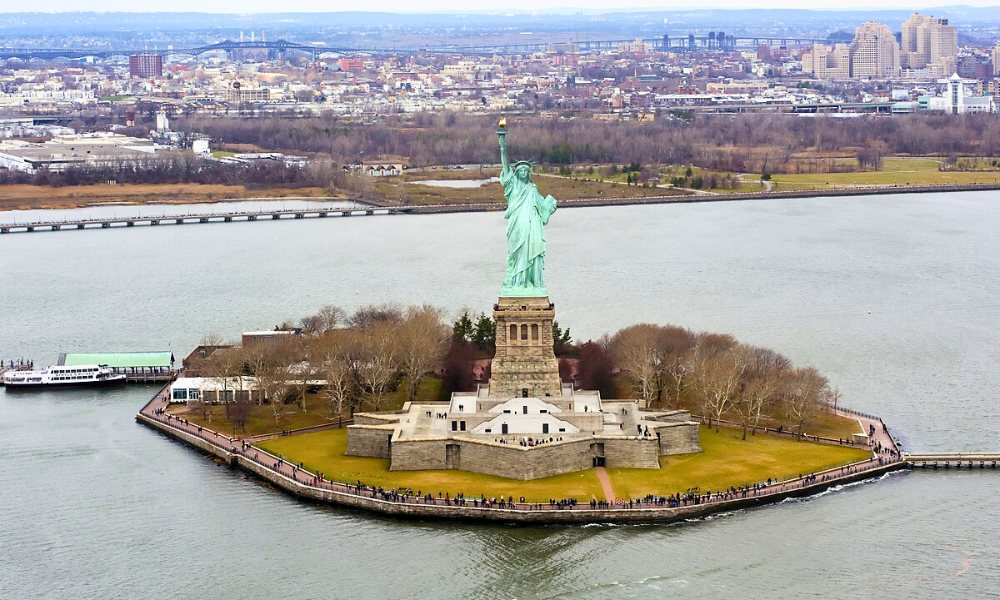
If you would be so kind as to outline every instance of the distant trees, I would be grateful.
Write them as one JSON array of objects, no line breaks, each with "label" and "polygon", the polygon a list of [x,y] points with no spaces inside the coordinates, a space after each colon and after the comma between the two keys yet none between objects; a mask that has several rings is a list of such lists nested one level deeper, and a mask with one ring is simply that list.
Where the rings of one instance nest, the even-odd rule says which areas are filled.
[{"label": "distant trees", "polygon": [[[772,153],[767,172],[780,174],[796,167],[795,153],[868,152],[879,154],[943,155],[958,153],[979,156],[995,156],[1000,148],[1000,122],[986,114],[955,115],[917,114],[891,119],[869,116],[856,119],[791,119],[775,114],[713,115],[690,113],[683,119],[659,119],[654,122],[605,123],[588,120],[529,119],[533,136],[516,139],[518,155],[532,157],[552,166],[586,163],[637,165],[646,164],[695,164],[708,169],[741,172],[762,172],[766,152]],[[497,159],[494,136],[494,117],[443,112],[355,125],[332,117],[286,119],[278,118],[248,119],[194,115],[176,121],[179,130],[204,132],[228,142],[323,154],[336,164],[352,164],[363,151],[364,156],[395,155],[409,156],[414,166],[460,163],[495,163]],[[703,177],[702,186],[711,186]]]},{"label": "distant trees", "polygon": [[321,334],[336,328],[345,320],[345,314],[342,308],[332,305],[325,305],[315,314],[300,319],[300,325],[304,333],[313,334]]},{"label": "distant trees", "polygon": [[276,160],[257,161],[250,164],[233,165],[179,153],[140,159],[73,167],[57,172],[41,169],[34,173],[0,169],[0,184],[27,184],[59,187],[64,186],[101,184],[114,181],[120,184],[156,184],[183,183],[257,186],[312,187],[346,187],[348,175],[328,161],[318,160],[306,166],[292,166]]}]

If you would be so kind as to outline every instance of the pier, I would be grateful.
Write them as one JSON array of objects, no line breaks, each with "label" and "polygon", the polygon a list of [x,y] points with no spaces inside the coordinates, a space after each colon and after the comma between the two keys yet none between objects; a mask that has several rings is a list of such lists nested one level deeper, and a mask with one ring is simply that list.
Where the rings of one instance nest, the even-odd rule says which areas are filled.
[{"label": "pier", "polygon": [[267,209],[220,212],[191,213],[180,215],[163,215],[98,217],[82,219],[59,219],[6,223],[0,223],[0,234],[71,230],[124,228],[139,226],[149,226],[244,222],[269,220],[365,216],[384,215],[409,212],[413,209],[406,207],[373,207],[351,208]]},{"label": "pier", "polygon": [[1000,453],[941,453],[917,454],[905,453],[904,458],[910,468],[923,469],[990,469],[996,469],[1000,463]]}]

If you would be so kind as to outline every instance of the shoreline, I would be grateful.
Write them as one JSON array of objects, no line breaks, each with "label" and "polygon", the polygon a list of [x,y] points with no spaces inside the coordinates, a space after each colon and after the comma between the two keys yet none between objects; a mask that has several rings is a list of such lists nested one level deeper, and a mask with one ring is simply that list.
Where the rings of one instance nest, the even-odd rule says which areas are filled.
[{"label": "shoreline", "polygon": [[[257,447],[235,438],[189,424],[158,412],[166,406],[165,386],[137,413],[136,420],[168,437],[185,444],[271,485],[279,490],[299,499],[405,519],[424,519],[528,525],[563,524],[647,524],[680,522],[780,502],[787,499],[812,496],[841,485],[867,480],[910,467],[900,451],[898,460],[883,459],[873,452],[869,459],[769,485],[759,494],[739,493],[671,507],[648,502],[632,506],[596,508],[581,504],[563,507],[534,503],[515,503],[514,507],[478,506],[404,496],[385,500],[375,489],[320,479],[313,474],[293,466]],[[851,411],[854,416],[865,416]]]},{"label": "shoreline", "polygon": [[[985,183],[983,184],[961,184],[910,186],[877,186],[827,189],[823,190],[800,190],[723,194],[701,194],[610,199],[597,198],[570,200],[560,200],[559,208],[579,208],[660,204],[684,204],[806,198],[869,196],[878,195],[917,194],[1000,190],[1000,183]],[[428,214],[470,212],[485,212],[502,209],[502,204],[498,203],[485,204],[439,205],[427,205],[408,207],[407,212],[415,214]],[[392,205],[379,205],[388,207]]]},{"label": "shoreline", "polygon": [[[1000,190],[1000,183],[980,183],[976,184],[958,184],[907,186],[903,185],[838,188],[815,190],[797,190],[720,194],[696,194],[653,196],[626,198],[585,198],[560,200],[559,208],[576,208],[668,204],[683,204],[805,198],[937,193]],[[18,211],[39,211],[72,210],[112,206],[129,207],[181,206],[209,206],[222,203],[302,201],[309,202],[352,202],[379,208],[386,208],[409,214],[435,214],[500,211],[503,207],[502,202],[480,203],[456,203],[408,205],[387,202],[380,199],[325,196],[255,196],[251,197],[216,198],[199,201],[156,199],[150,202],[111,199],[95,203],[69,203],[57,206],[34,205],[26,208],[22,207],[0,209],[0,213]]]}]

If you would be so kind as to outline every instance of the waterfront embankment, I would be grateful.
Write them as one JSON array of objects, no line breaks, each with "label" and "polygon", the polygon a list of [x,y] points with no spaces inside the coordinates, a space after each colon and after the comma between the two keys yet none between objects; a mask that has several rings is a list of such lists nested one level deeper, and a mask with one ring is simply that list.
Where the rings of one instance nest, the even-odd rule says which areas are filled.
[{"label": "waterfront embankment", "polygon": [[[625,198],[588,198],[568,200],[560,200],[559,208],[645,205],[658,204],[683,204],[783,199],[837,197],[909,194],[944,193],[1000,190],[1000,183],[971,183],[969,184],[866,186],[856,186],[841,188],[805,190],[788,190],[722,194],[709,193]],[[484,212],[502,209],[502,203],[484,203],[482,204],[441,204],[401,207],[412,213]]]},{"label": "waterfront embankment", "polygon": [[[467,213],[501,211],[504,207],[501,202],[410,205],[387,202],[366,198],[347,201],[354,208],[332,208],[323,206],[288,208],[270,208],[265,206],[227,211],[200,211],[196,208],[184,213],[111,216],[61,216],[49,217],[41,210],[32,218],[10,221],[0,220],[0,234],[51,231],[97,229],[114,229],[123,227],[244,222],[266,220],[386,215]],[[988,183],[984,184],[956,184],[944,186],[878,186],[823,190],[778,191],[753,193],[677,195],[624,198],[589,198],[564,200],[559,203],[560,208],[577,208],[669,204],[683,204],[807,198],[863,196],[1000,190],[1000,184]]]},{"label": "waterfront embankment", "polygon": [[[165,387],[139,411],[137,421],[219,459],[232,467],[245,471],[296,497],[307,500],[404,518],[497,522],[526,524],[649,523],[665,523],[689,520],[782,501],[786,499],[813,495],[833,487],[877,477],[906,467],[897,443],[881,421],[869,415],[853,414],[865,431],[872,431],[872,445],[888,450],[880,454],[875,452],[866,460],[786,480],[722,491],[699,493],[675,503],[669,503],[663,498],[632,499],[600,505],[568,503],[531,503],[492,498],[488,499],[421,496],[371,488],[359,482],[332,482],[269,453],[243,439],[228,436],[167,413],[168,397]],[[835,443],[839,441],[818,439],[812,441]]]}]

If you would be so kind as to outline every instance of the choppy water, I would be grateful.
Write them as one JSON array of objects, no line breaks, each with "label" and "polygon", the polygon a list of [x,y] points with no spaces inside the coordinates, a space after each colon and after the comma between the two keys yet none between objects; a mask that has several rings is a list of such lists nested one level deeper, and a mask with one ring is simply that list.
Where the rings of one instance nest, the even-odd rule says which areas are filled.
[{"label": "choppy water", "polygon": [[[149,389],[0,395],[0,598],[406,598],[809,597],[895,597],[984,598],[1000,591],[1000,473],[905,473],[800,501],[675,526],[526,528],[400,522],[297,502],[228,470],[132,421]],[[550,221],[548,282],[560,321],[583,339],[638,321],[672,322],[699,329],[726,331],[822,369],[842,391],[845,404],[882,414],[913,450],[1000,449],[1000,272],[1000,198],[993,192],[564,210]],[[180,359],[209,330],[230,337],[308,313],[328,302],[351,308],[366,302],[428,302],[454,309],[490,309],[502,276],[503,226],[499,213],[266,222],[1,236],[0,241],[0,356],[27,356],[50,363],[60,351],[174,349]]]}]

